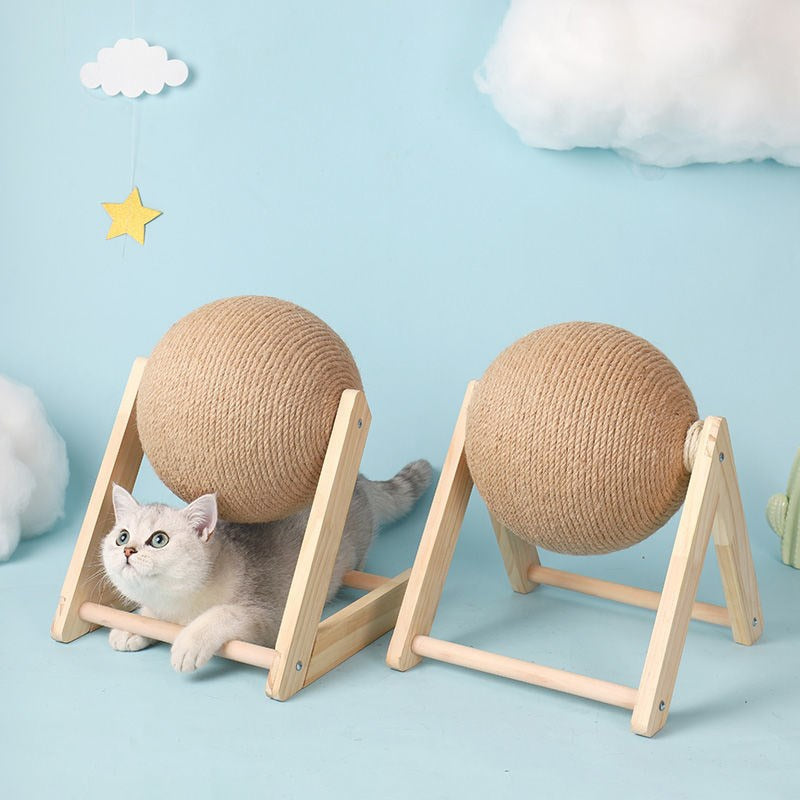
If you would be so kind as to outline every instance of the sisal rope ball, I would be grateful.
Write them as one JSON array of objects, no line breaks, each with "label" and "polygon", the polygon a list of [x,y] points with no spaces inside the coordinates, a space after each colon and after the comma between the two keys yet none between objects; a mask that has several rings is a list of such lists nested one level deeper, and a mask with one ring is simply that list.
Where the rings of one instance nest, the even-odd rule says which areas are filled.
[{"label": "sisal rope ball", "polygon": [[346,345],[324,322],[302,307],[271,297],[245,296],[217,301],[199,308],[176,323],[158,343],[145,368],[137,400],[137,422],[143,449],[160,479],[187,503],[204,493],[217,492],[220,516],[236,522],[265,522],[283,518],[309,504],[313,498],[342,391],[362,388],[359,372]]},{"label": "sisal rope ball", "polygon": [[475,484],[493,516],[521,538],[552,551],[575,554],[603,553],[619,550],[639,542],[661,527],[683,503],[690,474],[684,463],[684,444],[696,440],[698,413],[693,397],[675,366],[650,343],[622,329],[603,324],[576,322],[545,327],[517,341],[498,356],[478,383],[467,413],[466,456]]}]

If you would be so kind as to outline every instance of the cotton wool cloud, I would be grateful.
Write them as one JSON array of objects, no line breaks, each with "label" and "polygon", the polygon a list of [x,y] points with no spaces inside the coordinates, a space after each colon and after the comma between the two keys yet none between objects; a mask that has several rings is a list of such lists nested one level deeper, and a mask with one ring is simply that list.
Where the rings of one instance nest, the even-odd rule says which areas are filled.
[{"label": "cotton wool cloud", "polygon": [[0,561],[9,560],[21,538],[30,538],[45,532],[63,515],[65,494],[69,474],[66,448],[63,440],[48,421],[43,407],[33,390],[0,375]]},{"label": "cotton wool cloud", "polygon": [[98,52],[97,61],[84,64],[80,71],[80,79],[84,86],[94,89],[100,86],[106,94],[112,96],[120,93],[129,98],[139,97],[143,92],[153,95],[159,93],[165,85],[178,86],[184,83],[188,76],[188,67],[183,61],[176,59],[168,59],[167,52],[162,46],[150,46],[143,38],[119,39],[112,48],[103,48]]},{"label": "cotton wool cloud", "polygon": [[495,41],[475,77],[479,89],[490,96],[497,111],[529,146],[559,150],[581,147],[609,148],[638,162],[670,168],[696,162],[730,162],[771,158],[786,165],[800,166],[800,4],[791,0],[611,0],[513,0]]}]

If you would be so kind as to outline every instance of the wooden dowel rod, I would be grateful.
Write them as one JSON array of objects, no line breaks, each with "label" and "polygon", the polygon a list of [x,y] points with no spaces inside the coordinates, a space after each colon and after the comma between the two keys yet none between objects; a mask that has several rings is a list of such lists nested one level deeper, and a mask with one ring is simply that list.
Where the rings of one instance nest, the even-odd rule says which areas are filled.
[{"label": "wooden dowel rod", "polygon": [[[635,606],[652,610],[657,610],[661,596],[658,592],[616,583],[532,564],[527,573],[530,580],[537,583],[574,591]],[[696,601],[692,608],[691,618],[730,628],[730,617],[726,607]]]},{"label": "wooden dowel rod", "polygon": [[637,690],[631,687],[533,663],[427,636],[417,635],[412,642],[412,650],[417,655],[563,692],[632,710],[636,701]]},{"label": "wooden dowel rod", "polygon": [[356,570],[352,570],[345,573],[342,580],[346,587],[370,591],[383,585],[391,579],[384,576],[369,573]]},{"label": "wooden dowel rod", "polygon": [[[116,628],[171,644],[184,628],[179,625],[123,611],[91,602],[85,602],[80,606],[79,615],[84,621],[110,628]],[[232,640],[223,645],[216,655],[232,660],[262,668],[269,669],[272,665],[276,654],[274,649],[237,640]]]}]

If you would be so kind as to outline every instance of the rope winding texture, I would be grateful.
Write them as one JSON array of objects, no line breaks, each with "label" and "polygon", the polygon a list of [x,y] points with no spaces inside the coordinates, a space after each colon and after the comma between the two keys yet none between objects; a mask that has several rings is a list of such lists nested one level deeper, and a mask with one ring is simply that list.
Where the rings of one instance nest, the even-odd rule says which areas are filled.
[{"label": "rope winding texture", "polygon": [[265,522],[282,518],[309,504],[313,498],[342,391],[362,388],[359,372],[346,345],[324,322],[302,307],[271,297],[247,296],[221,300],[199,308],[176,323],[158,343],[145,369],[137,400],[137,421],[142,446],[156,473],[173,492],[187,502],[206,492],[217,492],[220,516],[236,522]]},{"label": "rope winding texture", "polygon": [[604,553],[619,550],[641,541],[663,525],[682,504],[690,475],[683,455],[688,432],[698,416],[694,399],[676,367],[650,343],[624,330],[604,324],[575,322],[543,328],[517,341],[497,357],[479,382],[468,410],[465,451],[473,479],[491,513],[516,535],[548,550],[574,554]]}]

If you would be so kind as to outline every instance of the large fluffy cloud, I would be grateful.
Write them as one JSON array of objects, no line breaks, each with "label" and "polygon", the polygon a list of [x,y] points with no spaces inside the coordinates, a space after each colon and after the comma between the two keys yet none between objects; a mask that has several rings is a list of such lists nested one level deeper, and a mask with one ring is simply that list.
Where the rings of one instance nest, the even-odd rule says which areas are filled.
[{"label": "large fluffy cloud", "polygon": [[495,42],[476,77],[479,88],[490,95],[498,111],[528,145],[559,150],[581,147],[611,148],[642,163],[670,167],[695,162],[724,162],[771,158],[786,164],[800,164],[800,3],[787,0],[513,0]]},{"label": "large fluffy cloud", "polygon": [[16,383],[0,375],[0,561],[7,560],[15,550],[20,539],[35,536],[47,530],[63,515],[65,491],[68,479],[68,464],[64,441],[49,423],[41,403],[30,388]]}]

